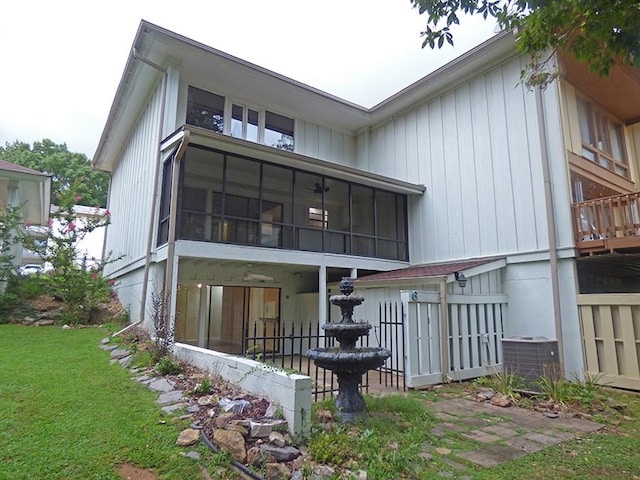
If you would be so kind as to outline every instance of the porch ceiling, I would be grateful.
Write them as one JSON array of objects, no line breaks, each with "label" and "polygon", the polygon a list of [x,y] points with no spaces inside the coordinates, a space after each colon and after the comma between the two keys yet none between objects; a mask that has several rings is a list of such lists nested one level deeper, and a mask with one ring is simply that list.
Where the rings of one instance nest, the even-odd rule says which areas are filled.
[{"label": "porch ceiling", "polygon": [[564,78],[574,86],[605,105],[614,115],[627,124],[632,124],[640,121],[640,97],[637,93],[640,86],[640,70],[624,65],[619,62],[614,66],[609,77],[603,78],[589,72],[587,66],[568,53],[559,52]]}]

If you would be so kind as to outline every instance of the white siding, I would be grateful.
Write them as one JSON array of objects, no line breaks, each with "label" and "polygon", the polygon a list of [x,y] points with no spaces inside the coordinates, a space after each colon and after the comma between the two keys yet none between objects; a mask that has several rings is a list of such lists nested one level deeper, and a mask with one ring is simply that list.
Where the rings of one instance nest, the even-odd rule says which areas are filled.
[{"label": "white siding", "polygon": [[107,230],[105,246],[105,252],[112,251],[115,257],[125,254],[122,258],[107,267],[106,273],[109,274],[145,257],[153,195],[153,177],[159,141],[158,132],[161,103],[161,87],[158,85],[130,137],[124,149],[119,162],[112,175],[108,207],[111,213],[111,223]]},{"label": "white siding", "polygon": [[[404,115],[372,130],[370,137],[370,154],[366,162],[372,172],[426,185],[427,191],[423,197],[410,202],[410,239],[412,264],[512,253],[540,251],[548,248],[548,242],[535,96],[519,83],[519,75],[523,66],[518,57],[513,59],[415,108]],[[560,139],[558,113],[552,111],[549,118],[555,123],[548,129]],[[556,152],[558,144],[557,138],[551,142]]]},{"label": "white siding", "polygon": [[296,120],[295,127],[295,151],[301,154],[333,162],[344,165],[353,166],[356,164],[356,138],[349,134],[302,120]]}]

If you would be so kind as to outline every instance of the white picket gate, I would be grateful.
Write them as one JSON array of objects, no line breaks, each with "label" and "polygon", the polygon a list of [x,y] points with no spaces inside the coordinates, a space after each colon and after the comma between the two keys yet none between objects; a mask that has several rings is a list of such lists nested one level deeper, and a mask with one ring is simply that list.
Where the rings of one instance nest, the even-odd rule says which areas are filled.
[{"label": "white picket gate", "polygon": [[406,356],[405,377],[405,384],[411,388],[440,383],[447,380],[465,380],[501,371],[502,359],[503,322],[506,315],[507,295],[447,295],[445,303],[438,292],[415,292],[402,292],[401,296],[406,314],[405,333]]}]

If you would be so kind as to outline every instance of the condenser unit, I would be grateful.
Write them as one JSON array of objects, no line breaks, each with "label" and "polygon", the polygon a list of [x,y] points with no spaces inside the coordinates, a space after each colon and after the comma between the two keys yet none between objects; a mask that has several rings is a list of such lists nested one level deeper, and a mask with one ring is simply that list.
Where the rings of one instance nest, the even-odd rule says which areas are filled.
[{"label": "condenser unit", "polygon": [[560,374],[559,369],[558,346],[557,340],[549,339],[545,337],[535,336],[515,336],[502,339],[503,353],[503,361],[504,371],[510,373],[517,375],[523,379],[529,388],[533,388],[541,376],[548,376],[556,374]]}]

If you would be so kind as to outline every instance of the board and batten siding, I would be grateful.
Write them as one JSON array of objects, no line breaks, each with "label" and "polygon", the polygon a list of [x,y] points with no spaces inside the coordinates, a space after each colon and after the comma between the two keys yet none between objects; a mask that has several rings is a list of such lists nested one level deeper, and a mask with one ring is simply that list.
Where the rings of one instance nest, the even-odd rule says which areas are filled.
[{"label": "board and batten siding", "polygon": [[356,162],[356,138],[352,135],[307,121],[298,118],[295,123],[295,151],[300,154],[349,166],[354,166]]},{"label": "board and batten siding", "polygon": [[[518,82],[523,65],[519,57],[515,57],[493,69],[449,90],[361,136],[359,143],[364,143],[363,136],[368,134],[368,159],[358,158],[367,165],[357,165],[373,172],[427,186],[423,197],[411,197],[409,204],[411,252],[412,263],[419,263],[543,250],[548,248],[548,241],[540,149],[535,96]],[[549,143],[557,149],[561,143],[561,130],[554,125],[549,130],[560,139]],[[553,111],[552,120],[556,121],[557,116]]]},{"label": "board and batten siding", "polygon": [[107,275],[120,269],[145,257],[153,195],[153,178],[159,141],[158,135],[161,105],[161,87],[158,85],[145,108],[129,138],[118,163],[112,174],[108,208],[111,213],[111,223],[108,227],[105,245],[105,252],[112,251],[114,258],[126,253],[125,256],[106,267],[105,271]]}]

